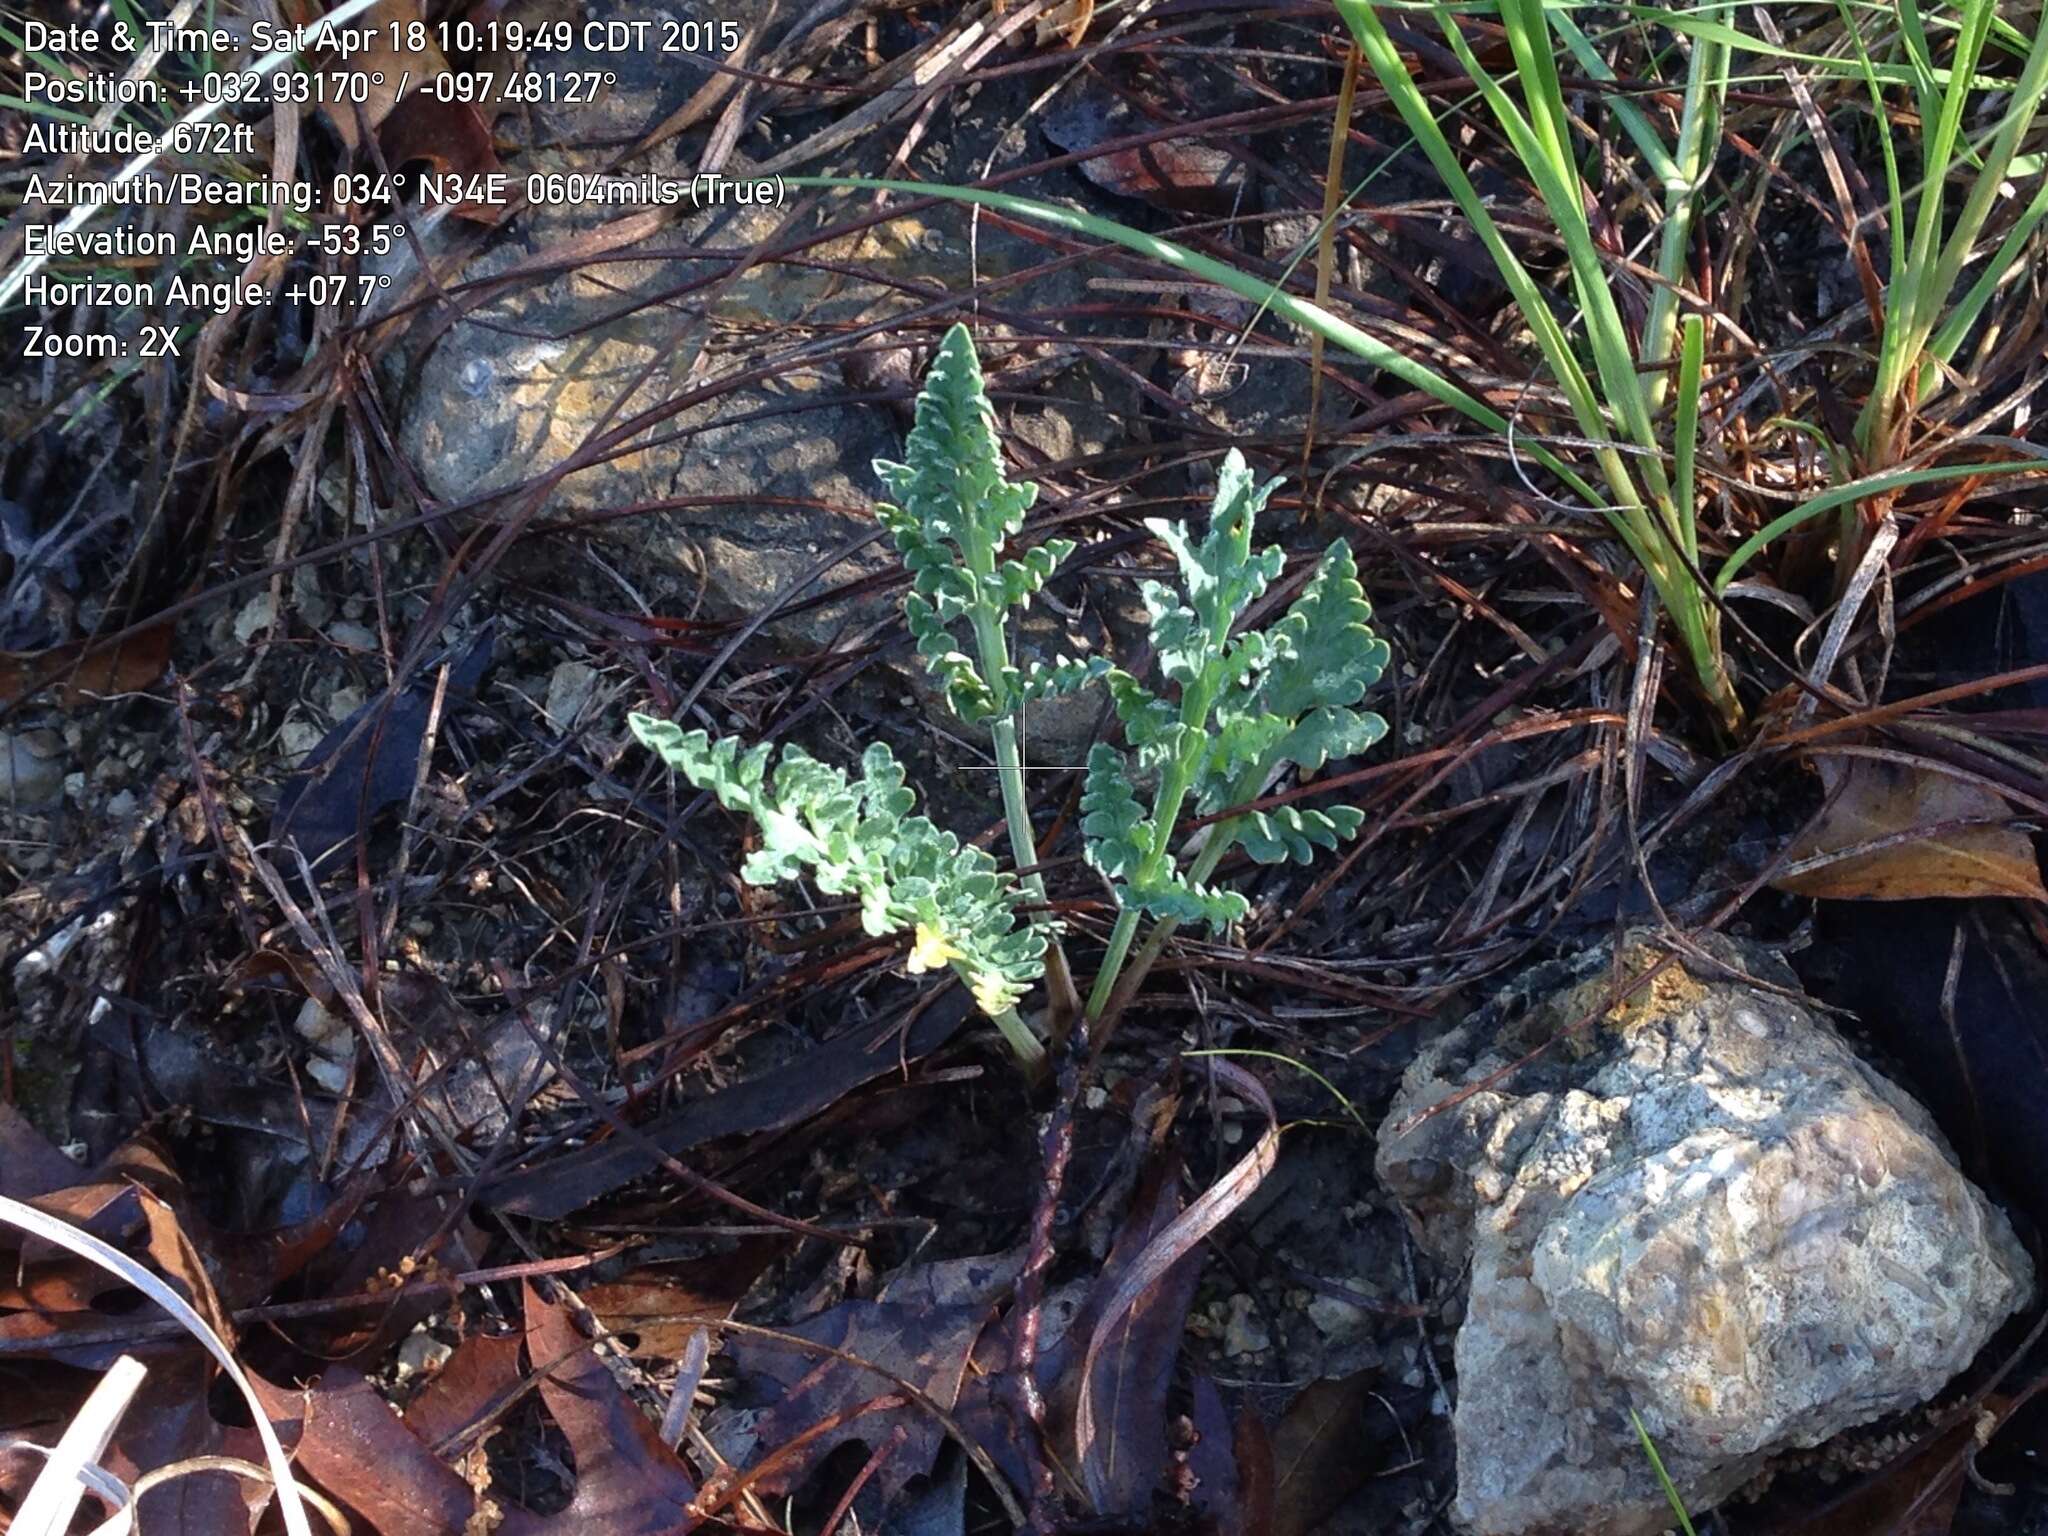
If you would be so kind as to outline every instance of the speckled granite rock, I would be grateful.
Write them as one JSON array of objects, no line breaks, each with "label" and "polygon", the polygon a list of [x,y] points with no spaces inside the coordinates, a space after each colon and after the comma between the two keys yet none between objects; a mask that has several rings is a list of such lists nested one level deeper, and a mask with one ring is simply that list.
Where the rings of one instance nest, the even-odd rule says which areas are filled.
[{"label": "speckled granite rock", "polygon": [[[1801,998],[1789,970],[1770,952],[1708,940],[1714,959],[1764,986],[1672,966],[1579,1031],[1569,1029],[1661,956],[1644,943],[1627,944],[1618,969],[1608,949],[1536,971],[1412,1065],[1380,1136],[1379,1175],[1406,1205],[1422,1244],[1445,1262],[1470,1264],[1471,1296],[1457,1342],[1458,1517],[1480,1536],[1644,1536],[1667,1529],[1671,1518],[1629,1421],[1638,1412],[1691,1508],[1706,1509],[1742,1485],[1777,1451],[1818,1445],[1845,1429],[1933,1398],[2032,1292],[2032,1267],[2005,1217],[1963,1175],[1925,1110],[1861,1059]],[[1415,1116],[1482,1082],[1489,1084],[1415,1124]],[[1536,1061],[1492,1080],[1547,1039]]]}]

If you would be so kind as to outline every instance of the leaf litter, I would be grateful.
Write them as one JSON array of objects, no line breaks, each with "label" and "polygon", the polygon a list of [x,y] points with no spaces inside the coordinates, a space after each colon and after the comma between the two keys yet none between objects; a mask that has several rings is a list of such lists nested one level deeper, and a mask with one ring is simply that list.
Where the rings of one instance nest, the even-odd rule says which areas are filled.
[{"label": "leaf litter", "polygon": [[[864,1522],[893,1494],[906,1530],[986,1528],[989,1467],[1019,1500],[1050,1469],[1064,1510],[1088,1510],[1091,1477],[1129,1523],[1260,1531],[1369,1482],[1391,1489],[1370,1529],[1406,1531],[1427,1479],[1361,1389],[1374,1381],[1412,1429],[1430,1392],[1414,1324],[1445,1298],[1405,1287],[1384,1211],[1336,1220],[1354,1185],[1289,1189],[1287,1165],[1202,1239],[1167,1236],[1211,1168],[1227,1173],[1265,1133],[1239,1114],[1228,1144],[1186,1083],[1166,1142],[1124,1155],[1129,1078],[1074,1106],[1078,1145],[1043,1294],[1033,1383],[1049,1405],[1041,1430],[1011,1399],[1017,1279],[977,1289],[949,1264],[1008,1270],[1035,1189],[1026,1137],[982,1126],[1032,1115],[964,1036],[958,997],[906,1019],[884,957],[813,945],[834,914],[721,905],[722,831],[627,762],[605,721],[531,723],[496,673],[538,698],[569,654],[619,696],[689,697],[707,713],[802,735],[841,711],[862,724],[897,714],[865,644],[779,653],[669,584],[650,588],[601,536],[668,512],[543,499],[553,482],[433,507],[412,501],[375,378],[333,367],[387,337],[315,317],[208,372],[203,434],[169,461],[224,460],[211,496],[169,497],[174,532],[229,589],[200,592],[196,564],[140,590],[126,637],[64,627],[9,664],[11,703],[55,701],[134,732],[139,711],[99,696],[192,686],[192,749],[81,765],[134,792],[138,837],[64,869],[18,946],[79,925],[70,960],[24,980],[7,1081],[44,1105],[40,1031],[71,1018],[97,1088],[65,1129],[92,1172],[0,1114],[0,1177],[217,1299],[302,1447],[394,1529],[539,1529],[577,1506],[628,1521],[634,1497],[671,1513],[755,1473],[832,1513],[847,1491]],[[1319,513],[1352,543],[1405,666],[1390,712],[1404,756],[1344,778],[1368,813],[1368,843],[1310,891],[1264,882],[1244,942],[1176,946],[1111,1064],[1146,1074],[1193,1039],[1285,1043],[1359,1093],[1399,1068],[1409,1026],[1564,933],[1672,890],[1726,895],[1762,867],[1727,800],[1776,801],[1768,753],[1702,780],[1667,717],[1632,738],[1615,704],[1614,647],[1633,653],[1634,603],[1557,511],[1467,467],[1416,403],[1330,368],[1363,434],[1318,444]],[[1141,25],[1062,4],[1024,22],[1043,54],[972,56],[954,19],[857,7],[797,38],[765,19],[757,79],[720,77],[724,141],[759,120],[823,155],[850,108],[890,155],[981,96],[1033,137],[1004,172],[1253,254],[1268,224],[1323,211],[1331,38],[1298,17],[1249,21],[1227,7],[1172,7]],[[1156,287],[1054,288],[1069,243],[1031,236],[1046,270],[990,264],[953,293],[1015,336],[1058,335],[1141,402],[1097,448],[1057,420],[1060,371],[1013,374],[1000,402],[1092,563],[1061,600],[1087,601],[1133,578],[1131,520],[1185,503],[1177,461],[1227,443],[1292,472],[1300,436],[1251,414],[1264,390],[1180,390],[1158,373],[1244,352],[1299,372],[1301,339],[1205,292],[1156,314]],[[154,1375],[109,1455],[152,1464],[207,1448],[247,1454],[250,1432],[191,1406],[211,1367],[87,1273],[40,1251],[0,1302],[0,1368],[45,1364],[19,1406],[57,1424],[80,1383],[52,1362],[148,1354]],[[2023,900],[2028,807],[1971,757],[1983,793],[1938,803],[1966,779],[1936,769],[1847,806],[1787,863],[1954,902],[1986,865]],[[1484,379],[1515,378],[1472,254],[1394,166],[1390,197],[1330,234],[1351,264],[1333,298]],[[287,550],[359,599],[345,646],[289,613],[259,689],[235,686],[241,642],[203,627],[268,579],[232,509],[266,503],[262,454],[317,449],[302,413],[337,400],[334,455]],[[766,1234],[663,1178],[599,1108],[763,1204],[843,1227],[860,1249],[776,1245],[758,1277],[704,1271]],[[779,381],[923,332],[900,313],[867,330],[803,315],[786,331],[730,326],[717,360]],[[451,1078],[486,1041],[527,1039],[480,955],[506,958],[583,1084],[502,1102],[522,1074],[479,1070],[463,1115]],[[1976,1436],[1949,1426],[1925,1475],[1916,1462],[1814,1530],[1946,1529]],[[470,289],[460,258],[421,278],[422,337],[502,284],[589,262],[576,280],[607,285],[622,232],[588,231]],[[751,263],[792,284],[835,253],[830,220],[688,259],[702,264],[662,300],[687,324],[693,290]],[[307,931],[287,929],[229,829],[271,825],[337,875],[298,898]],[[437,735],[427,709],[451,618],[479,601],[517,616],[475,690],[450,689]],[[1302,1383],[1337,1357],[1286,1300],[1301,1274],[1382,1309],[1355,1348],[1376,1363]],[[498,149],[468,116],[371,125],[383,156],[476,168]],[[694,1435],[788,1379],[822,1408],[777,1418],[747,1463],[727,1466]],[[286,699],[335,697],[342,682],[371,702],[315,724],[321,760],[288,774],[260,751]],[[1902,598],[2010,535],[1965,511],[1899,576]],[[1162,79],[1197,57],[1264,92],[1222,124]],[[357,1081],[344,1093],[310,1080],[314,1042],[288,1032],[308,999],[350,1040]],[[217,1531],[262,1485],[207,1473],[150,1495],[191,1501],[187,1529]],[[1239,1297],[1276,1312],[1273,1352],[1234,1357],[1207,1324]],[[505,1502],[489,1465],[535,1468],[568,1502],[546,1514]],[[1645,753],[1642,880],[1620,827],[1625,758]],[[380,1082],[336,977],[350,976],[402,1069]],[[1101,72],[1045,113],[1025,110],[1080,40]],[[2007,756],[2038,734],[2039,718],[1987,711],[1968,724]],[[422,1110],[454,1132],[430,1169],[396,1131]],[[1076,931],[1099,921],[1099,890],[1048,872]],[[1312,1208],[1334,1235],[1308,1254],[1268,1200]],[[1786,258],[1739,227],[1721,280]],[[476,1281],[486,1233],[500,1256],[565,1270]],[[392,1359],[426,1338],[453,1353],[400,1379]],[[975,1461],[905,1386],[946,1411],[987,1456]],[[1366,101],[1348,174],[1387,128]],[[666,404],[592,455],[644,446]],[[1257,1247],[1278,1226],[1292,1270],[1262,1267]],[[268,823],[287,782],[307,827]],[[623,1414],[675,1424],[658,1451]],[[1054,815],[1070,787],[1048,773],[1033,785]],[[701,1373],[672,1367],[708,1338],[719,1346]],[[2003,1088],[1980,1057],[1963,1064],[1979,1093]],[[292,957],[246,987],[245,956]],[[1338,1134],[1290,1129],[1289,1158]],[[762,1522],[743,1490],[716,1517]],[[899,754],[956,752],[905,730]],[[588,1468],[578,1434],[619,1443]],[[585,1310],[631,1349],[591,1343]],[[1751,663],[1774,678],[1766,628]]]}]

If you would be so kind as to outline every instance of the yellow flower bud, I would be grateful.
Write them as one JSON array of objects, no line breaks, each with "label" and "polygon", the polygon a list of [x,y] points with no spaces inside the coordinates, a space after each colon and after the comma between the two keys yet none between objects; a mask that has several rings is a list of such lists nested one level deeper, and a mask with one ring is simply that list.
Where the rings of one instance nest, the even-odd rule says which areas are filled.
[{"label": "yellow flower bud", "polygon": [[961,952],[942,931],[924,923],[919,923],[915,929],[913,945],[907,960],[906,969],[912,974],[921,974],[938,968],[959,957]]},{"label": "yellow flower bud", "polygon": [[971,979],[971,989],[977,1006],[986,1014],[992,1016],[1000,1014],[1013,1005],[1014,997],[1010,984],[997,973],[981,973]]}]

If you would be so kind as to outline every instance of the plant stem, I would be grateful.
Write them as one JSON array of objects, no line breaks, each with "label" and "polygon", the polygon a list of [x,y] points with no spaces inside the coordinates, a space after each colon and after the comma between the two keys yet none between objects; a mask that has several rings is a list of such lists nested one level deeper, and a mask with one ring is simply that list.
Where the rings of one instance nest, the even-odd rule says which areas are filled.
[{"label": "plant stem", "polygon": [[1126,908],[1119,914],[1089,997],[1085,1018],[1092,1022],[1102,1016],[1109,1001],[1136,930],[1140,914],[1136,908]]},{"label": "plant stem", "polygon": [[1031,1028],[1019,1015],[1013,1006],[992,1018],[1022,1067],[1035,1079],[1046,1069],[1047,1057],[1045,1047]]},{"label": "plant stem", "polygon": [[[1090,1019],[1098,1031],[1094,1048],[1098,1053],[1121,1014],[1136,994],[1179,925],[1179,919],[1167,918],[1155,924],[1127,970],[1103,999],[1099,1010],[1091,1000]],[[1208,832],[1208,840],[1189,869],[1189,880],[1199,885],[1210,877],[1231,843],[1231,823],[1219,823]]]},{"label": "plant stem", "polygon": [[[1015,715],[999,717],[991,728],[1013,858],[1020,872],[1020,885],[1033,902],[1043,905],[1047,898],[1042,878],[1035,872],[1024,873],[1039,860],[1031,824]],[[1070,1018],[1080,1011],[1080,1001],[1056,926],[1047,914],[1040,913],[1032,920],[1046,923],[1051,930],[1046,955],[1046,978],[1056,1017]]]},{"label": "plant stem", "polygon": [[[1006,680],[1010,659],[1000,616],[978,605],[971,615],[983,677],[995,699],[998,712],[991,727],[1007,827],[1021,887],[1032,901],[1043,907],[1047,896],[1041,876],[1023,872],[1038,862],[1036,840],[1031,823],[1017,729],[1018,704],[1010,698]],[[1055,922],[1043,910],[1032,919],[1047,928],[1046,977],[1055,1020],[1072,1017],[1079,1010],[1079,998]],[[977,547],[963,551],[977,578],[986,579],[994,573],[995,550]]]},{"label": "plant stem", "polygon": [[[1196,754],[1184,745],[1161,779],[1152,810],[1153,846],[1130,883],[1141,888],[1159,873],[1161,863],[1171,864],[1174,828],[1194,777]],[[1120,915],[1090,995],[1086,1017],[1092,1022],[1100,1018],[1110,999],[1136,929],[1138,909],[1126,908]],[[1191,686],[1182,698],[1181,723],[1196,733],[1201,731],[1215,698],[1209,689]],[[1099,1037],[1095,1050],[1102,1048]]]}]

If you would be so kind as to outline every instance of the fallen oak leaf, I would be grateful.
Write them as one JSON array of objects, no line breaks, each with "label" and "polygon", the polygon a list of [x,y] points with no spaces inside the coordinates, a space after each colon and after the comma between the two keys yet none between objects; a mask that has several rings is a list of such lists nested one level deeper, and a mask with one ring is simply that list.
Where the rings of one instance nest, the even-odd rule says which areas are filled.
[{"label": "fallen oak leaf", "polygon": [[[394,173],[409,163],[425,161],[441,176],[460,176],[464,183],[501,172],[488,122],[474,102],[441,99],[422,88],[452,71],[450,62],[436,40],[436,29],[425,24],[419,0],[380,0],[358,24],[367,46],[329,64],[319,109],[351,154],[361,149],[364,130],[375,134],[387,165]],[[451,208],[457,215],[481,223],[497,223],[505,210],[466,196]],[[315,0],[286,0],[287,14],[301,26],[318,20]]]},{"label": "fallen oak leaf", "polygon": [[[244,1461],[261,1459],[260,1445],[254,1432],[217,1421],[209,1404],[210,1364],[203,1356],[189,1353],[154,1365],[102,1464],[131,1485],[147,1472],[195,1457],[229,1456]],[[135,1528],[154,1536],[216,1536],[256,1530],[272,1495],[267,1484],[222,1469],[168,1480],[151,1489],[137,1503]]]},{"label": "fallen oak leaf", "polygon": [[13,1105],[0,1100],[0,1195],[27,1201],[77,1184],[87,1171],[57,1148]]},{"label": "fallen oak leaf", "polygon": [[1366,1433],[1364,1415],[1378,1372],[1368,1369],[1343,1378],[1326,1378],[1310,1383],[1291,1402],[1270,1434],[1270,1474],[1272,1478],[1273,1536],[1307,1536],[1372,1475],[1375,1459],[1363,1454]]},{"label": "fallen oak leaf", "polygon": [[467,1450],[520,1395],[525,1379],[520,1364],[524,1341],[521,1333],[495,1334],[470,1331],[406,1407],[404,1421],[411,1431],[443,1458]]},{"label": "fallen oak leaf", "polygon": [[739,1301],[786,1246],[778,1240],[761,1239],[743,1243],[731,1254],[692,1261],[679,1271],[651,1267],[581,1289],[579,1296],[632,1357],[675,1362],[707,1322],[719,1322],[731,1317]]},{"label": "fallen oak leaf", "polygon": [[[772,1335],[751,1330],[728,1339],[726,1348],[741,1370],[780,1398],[751,1425],[748,1444],[729,1438],[726,1444],[761,1463],[745,1480],[753,1492],[778,1495],[795,1491],[839,1447],[851,1441],[878,1446],[898,1427],[905,1431],[901,1444],[872,1480],[882,1505],[893,1505],[911,1479],[930,1473],[945,1442],[949,1426],[931,1413],[929,1404],[949,1412],[958,1405],[975,1347],[996,1312],[992,1299],[944,1305],[856,1301],[841,1304]],[[706,1426],[715,1440],[738,1433],[739,1419],[732,1415]],[[727,1502],[736,1489],[720,1486],[706,1491]],[[891,1388],[896,1381],[910,1384],[925,1400]],[[821,1359],[802,1345],[823,1345],[830,1353]]]},{"label": "fallen oak leaf", "polygon": [[[533,1169],[511,1169],[483,1187],[482,1201],[495,1211],[546,1220],[564,1217],[662,1164],[649,1148],[673,1156],[715,1140],[781,1130],[808,1121],[863,1086],[939,1049],[964,1025],[970,1006],[963,989],[950,989],[910,1015],[907,1028],[858,1027],[834,1037],[801,1058],[742,1080],[669,1116],[645,1125],[643,1145],[618,1136],[571,1152]],[[747,1011],[751,1001],[728,1010],[737,1016]],[[704,1026],[708,1031],[721,1022],[716,1017]]]},{"label": "fallen oak leaf", "polygon": [[539,1380],[540,1398],[571,1447],[576,1471],[574,1497],[552,1524],[577,1536],[681,1536],[700,1523],[690,1508],[696,1496],[696,1485],[673,1450],[661,1441],[655,1425],[616,1381],[591,1342],[578,1331],[566,1307],[545,1302],[529,1283],[525,1288],[527,1353]]},{"label": "fallen oak leaf", "polygon": [[1251,1536],[1268,1528],[1265,1524],[1253,1524],[1251,1500],[1258,1495],[1244,1486],[1239,1463],[1246,1458],[1238,1442],[1249,1423],[1255,1436],[1262,1429],[1254,1413],[1234,1426],[1213,1377],[1197,1372],[1190,1384],[1190,1407],[1184,1422],[1188,1443],[1175,1454],[1182,1480],[1176,1492],[1201,1528],[1221,1536]]},{"label": "fallen oak leaf", "polygon": [[276,1504],[289,1536],[313,1536],[301,1492],[256,1383],[241,1369],[226,1339],[182,1294],[128,1255],[85,1232],[34,1207],[0,1197],[0,1223],[60,1247],[95,1264],[129,1284],[167,1312],[212,1355],[248,1403],[276,1497]]},{"label": "fallen oak leaf", "polygon": [[[329,1368],[318,1384],[299,1393],[258,1380],[257,1388],[269,1416],[281,1423],[296,1421],[301,1425],[294,1456],[296,1464],[381,1536],[465,1536],[479,1510],[479,1496],[456,1471],[438,1458],[359,1373],[344,1365]],[[539,1524],[522,1510],[493,1528],[497,1536],[531,1536]]]},{"label": "fallen oak leaf", "polygon": [[[366,819],[409,799],[416,781],[420,748],[432,715],[434,680],[425,677],[409,689],[370,700],[329,731],[282,786],[273,811],[270,836],[278,844],[294,838],[317,874],[335,868],[342,848],[367,832]],[[494,652],[493,636],[487,629],[451,667],[443,709],[472,695]]]},{"label": "fallen oak leaf", "polygon": [[1065,91],[1041,117],[1041,130],[1050,144],[1067,154],[1087,154],[1076,168],[1084,178],[1107,193],[1171,210],[1210,212],[1227,210],[1246,185],[1248,173],[1243,161],[1228,150],[1193,136],[1163,137],[1135,146],[1099,152],[1101,145],[1138,135],[1148,126],[1129,102],[1098,82],[1084,81],[1081,89]]},{"label": "fallen oak leaf", "polygon": [[113,642],[92,646],[76,642],[36,652],[0,652],[0,705],[11,705],[27,695],[56,683],[59,705],[69,712],[107,695],[141,691],[161,678],[170,656],[174,626],[166,623],[152,626]]},{"label": "fallen oak leaf", "polygon": [[1786,869],[1770,882],[1778,889],[1814,898],[1845,900],[1896,900],[1993,896],[2048,902],[2031,836],[2013,825],[2014,809],[1987,783],[1928,762],[1852,749],[1816,756],[1816,766],[1830,797],[1821,812],[1794,840],[1786,855]]}]

